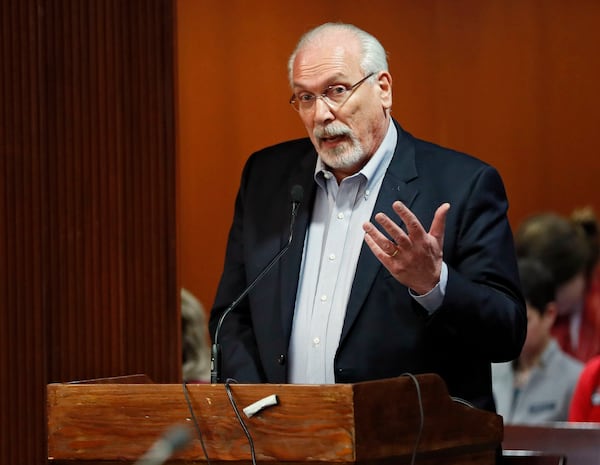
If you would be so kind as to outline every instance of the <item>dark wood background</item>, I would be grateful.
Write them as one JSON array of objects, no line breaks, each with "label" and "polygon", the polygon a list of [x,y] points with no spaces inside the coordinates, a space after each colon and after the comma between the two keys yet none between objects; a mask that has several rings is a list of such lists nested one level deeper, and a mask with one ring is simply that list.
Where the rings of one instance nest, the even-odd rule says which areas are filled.
[{"label": "dark wood background", "polygon": [[0,7],[0,435],[0,464],[37,464],[46,463],[46,383],[144,372],[157,383],[180,381],[180,352],[175,237],[176,226],[174,83],[174,8],[171,0],[2,0]]}]

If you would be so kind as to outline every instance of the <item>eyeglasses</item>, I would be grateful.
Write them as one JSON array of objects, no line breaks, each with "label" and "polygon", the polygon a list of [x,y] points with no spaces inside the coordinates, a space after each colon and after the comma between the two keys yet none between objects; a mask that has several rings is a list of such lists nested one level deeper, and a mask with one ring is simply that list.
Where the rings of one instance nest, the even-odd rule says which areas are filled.
[{"label": "eyeglasses", "polygon": [[321,99],[332,109],[336,109],[342,106],[359,86],[376,73],[372,72],[353,85],[349,86],[338,84],[327,87],[321,94],[317,95],[307,92],[301,92],[299,95],[293,94],[288,102],[298,111],[305,111],[311,109],[314,105],[317,99]]}]

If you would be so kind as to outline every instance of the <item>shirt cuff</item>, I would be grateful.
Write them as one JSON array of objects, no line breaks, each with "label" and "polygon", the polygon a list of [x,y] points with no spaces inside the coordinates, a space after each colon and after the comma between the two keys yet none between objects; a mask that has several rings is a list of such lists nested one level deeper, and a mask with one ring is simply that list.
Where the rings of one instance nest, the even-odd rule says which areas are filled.
[{"label": "shirt cuff", "polygon": [[426,294],[420,295],[414,293],[412,289],[409,289],[410,295],[423,307],[427,310],[430,315],[434,313],[441,305],[445,295],[448,276],[448,271],[446,263],[442,262],[441,274],[440,275],[440,280],[436,286]]}]

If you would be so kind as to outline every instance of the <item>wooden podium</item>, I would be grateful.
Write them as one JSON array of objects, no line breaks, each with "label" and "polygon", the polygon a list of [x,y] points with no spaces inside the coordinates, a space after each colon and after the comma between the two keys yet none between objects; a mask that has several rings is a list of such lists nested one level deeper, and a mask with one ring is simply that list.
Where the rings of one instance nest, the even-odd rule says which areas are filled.
[{"label": "wooden podium", "polygon": [[[306,463],[365,464],[409,464],[416,446],[417,464],[494,464],[496,451],[502,442],[503,428],[501,416],[465,405],[451,399],[441,378],[432,374],[350,384],[320,385],[263,384],[231,384],[231,392],[253,440],[257,462],[282,462],[290,465]],[[108,383],[104,384],[48,384],[48,455],[50,464],[133,463],[170,427],[176,424],[193,424],[182,384],[129,384]],[[189,398],[201,432],[211,464],[238,465],[251,463],[250,446],[234,412],[224,385],[188,384]],[[168,463],[187,464],[207,463],[196,434],[189,447],[175,454]],[[242,412],[243,408],[271,395],[276,395],[279,404],[266,408],[248,419]]]}]

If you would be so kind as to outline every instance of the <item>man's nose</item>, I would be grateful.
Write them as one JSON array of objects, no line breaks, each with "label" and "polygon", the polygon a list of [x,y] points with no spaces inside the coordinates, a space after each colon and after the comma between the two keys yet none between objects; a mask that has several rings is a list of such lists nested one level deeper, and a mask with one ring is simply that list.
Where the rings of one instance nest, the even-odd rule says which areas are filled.
[{"label": "man's nose", "polygon": [[315,99],[314,112],[314,117],[317,122],[321,123],[333,120],[335,116],[330,105],[328,103],[323,96],[319,96]]}]

